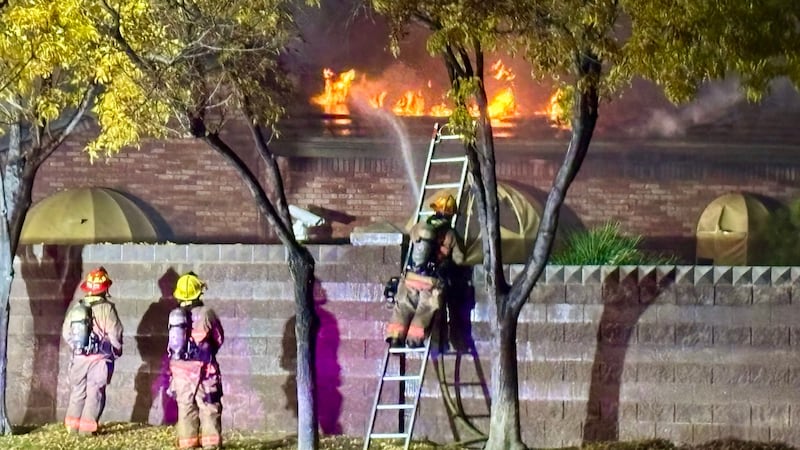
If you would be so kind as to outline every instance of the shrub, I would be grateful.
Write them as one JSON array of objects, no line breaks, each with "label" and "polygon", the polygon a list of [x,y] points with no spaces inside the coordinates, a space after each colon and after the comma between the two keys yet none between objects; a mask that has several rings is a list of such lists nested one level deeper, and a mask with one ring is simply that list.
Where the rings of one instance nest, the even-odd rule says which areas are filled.
[{"label": "shrub", "polygon": [[763,264],[775,266],[788,266],[800,264],[800,200],[796,200],[787,206],[782,207],[774,211],[770,218],[764,238],[766,251],[763,257]]},{"label": "shrub", "polygon": [[662,255],[652,255],[638,248],[642,240],[641,236],[630,236],[620,233],[619,223],[613,222],[608,222],[603,225],[586,231],[574,232],[567,237],[563,248],[552,255],[550,259],[550,263],[562,265],[630,265],[653,264],[669,264],[674,263],[674,258]]}]

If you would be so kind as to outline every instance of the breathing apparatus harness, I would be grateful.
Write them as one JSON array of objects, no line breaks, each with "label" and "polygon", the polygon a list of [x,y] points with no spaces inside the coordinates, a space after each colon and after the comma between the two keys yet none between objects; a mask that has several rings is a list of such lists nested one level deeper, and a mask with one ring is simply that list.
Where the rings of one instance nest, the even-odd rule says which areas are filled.
[{"label": "breathing apparatus harness", "polygon": [[[408,263],[405,268],[405,272],[410,272],[424,276],[437,278],[441,277],[442,262],[439,253],[442,239],[449,228],[450,217],[437,213],[427,219],[416,240],[411,243],[412,246]],[[385,285],[383,296],[390,309],[396,302],[395,297],[399,288],[400,277],[392,277]]]},{"label": "breathing apparatus harness", "polygon": [[92,310],[92,306],[102,303],[106,301],[104,297],[94,296],[88,296],[81,299],[70,309],[69,316],[70,321],[69,342],[73,355],[82,355],[105,354],[113,356],[110,343],[94,332],[94,320]]},{"label": "breathing apparatus harness", "polygon": [[215,352],[210,343],[205,341],[197,343],[192,336],[192,310],[197,307],[203,306],[203,302],[197,299],[194,300],[182,301],[179,306],[175,308],[170,312],[168,320],[168,354],[171,360],[211,362]]}]

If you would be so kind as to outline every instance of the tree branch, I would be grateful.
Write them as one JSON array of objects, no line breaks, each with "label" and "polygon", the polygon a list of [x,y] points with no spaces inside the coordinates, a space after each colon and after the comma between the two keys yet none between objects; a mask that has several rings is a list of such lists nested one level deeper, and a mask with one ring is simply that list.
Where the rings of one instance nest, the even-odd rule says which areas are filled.
[{"label": "tree branch", "polygon": [[482,50],[482,46],[480,40],[473,36],[472,43],[475,54],[475,70],[478,75],[483,82],[484,74],[484,55]]},{"label": "tree branch", "polygon": [[441,30],[441,24],[435,20],[429,15],[424,12],[417,10],[411,16],[419,23],[433,31]]},{"label": "tree branch", "polygon": [[463,63],[464,72],[466,77],[472,77],[475,73],[471,63],[471,60],[468,52],[463,46],[459,45],[458,48],[458,53]]},{"label": "tree branch", "polygon": [[[257,207],[270,224],[281,242],[288,247],[294,248],[299,247],[295,239],[291,229],[286,227],[281,219],[275,207],[258,181],[257,176],[251,171],[247,165],[233,150],[229,145],[222,140],[218,134],[214,133],[193,134],[208,143],[211,147],[232,163],[237,170],[256,200]],[[198,132],[205,129],[204,125],[196,122],[203,120],[198,118],[191,119],[193,133]]]},{"label": "tree branch", "polygon": [[245,113],[248,119],[247,123],[249,128],[258,152],[265,164],[268,172],[268,179],[271,184],[272,191],[277,198],[277,212],[284,225],[287,229],[291,229],[291,220],[288,208],[288,202],[286,198],[284,182],[277,161],[276,155],[272,152],[267,143],[268,141],[264,135],[262,128],[255,122],[249,100],[245,97],[244,102],[245,108]]},{"label": "tree branch", "polygon": [[[483,81],[483,72],[479,70],[478,75],[481,81],[475,94],[475,99],[479,109],[479,117],[478,121],[480,145],[481,152],[477,152],[480,158],[480,164],[479,168],[483,182],[483,205],[483,209],[486,215],[484,224],[484,230],[494,232],[490,233],[482,233],[482,243],[484,251],[484,267],[488,276],[492,277],[493,284],[499,293],[503,294],[507,292],[508,286],[503,270],[501,237],[499,231],[499,204],[497,192],[496,164],[494,154],[494,148],[493,131],[490,118],[488,116],[488,99]],[[476,57],[478,65],[482,65],[482,58]],[[497,226],[489,226],[490,222]],[[502,305],[498,305],[499,311]]]},{"label": "tree branch", "polygon": [[83,118],[90,105],[91,105],[99,89],[98,85],[92,84],[86,90],[80,103],[71,116],[66,126],[57,133],[55,138],[51,140],[45,145],[41,145],[37,148],[32,149],[30,157],[35,167],[38,168],[64,141],[73,131],[76,126]]},{"label": "tree branch", "polygon": [[178,7],[186,13],[188,17],[193,18],[200,17],[201,13],[194,3],[188,2],[181,0],[176,1],[170,1],[173,5]]},{"label": "tree branch", "polygon": [[572,136],[566,153],[547,198],[532,252],[528,259],[522,272],[512,285],[509,295],[509,309],[505,313],[518,311],[522,308],[546,264],[554,242],[560,209],[566,197],[567,191],[579,170],[588,151],[598,115],[598,92],[597,81],[601,68],[596,59],[588,57],[577,63],[583,79],[589,84],[577,99],[578,103],[574,114]]},{"label": "tree branch", "polygon": [[10,76],[7,80],[4,80],[0,86],[0,92],[4,91],[8,86],[17,81],[18,77],[29,63],[35,58],[32,54],[24,63],[18,63],[18,69],[15,74]]},{"label": "tree branch", "polygon": [[131,46],[121,33],[121,17],[118,11],[111,7],[106,0],[102,0],[103,9],[107,11],[109,15],[111,15],[113,21],[113,25],[109,27],[109,33],[114,40],[121,46],[122,51],[128,55],[136,66],[143,70],[149,70],[153,69],[152,65],[138,54]]}]

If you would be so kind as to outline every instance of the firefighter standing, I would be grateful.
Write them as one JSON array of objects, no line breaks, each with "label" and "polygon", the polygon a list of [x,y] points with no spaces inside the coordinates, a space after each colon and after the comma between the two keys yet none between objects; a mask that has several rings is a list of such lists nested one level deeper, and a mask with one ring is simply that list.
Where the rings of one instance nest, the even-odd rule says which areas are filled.
[{"label": "firefighter standing", "polygon": [[461,264],[464,259],[460,241],[450,224],[456,209],[456,201],[452,195],[444,195],[437,198],[430,206],[434,213],[428,220],[415,224],[410,234],[412,248],[410,261],[400,282],[395,297],[395,303],[391,319],[386,329],[386,340],[393,346],[401,346],[418,347],[423,345],[427,330],[435,314],[442,306],[442,297],[448,283],[448,269],[451,264]]},{"label": "firefighter standing", "polygon": [[214,311],[203,303],[200,298],[206,288],[206,284],[191,271],[179,277],[173,295],[180,305],[169,314],[168,354],[170,358],[171,381],[169,390],[175,397],[178,408],[177,434],[179,448],[192,448],[200,446],[204,448],[219,448],[222,443],[221,433],[222,389],[220,373],[216,355],[224,340],[224,333],[219,319]]},{"label": "firefighter standing", "polygon": [[115,359],[122,355],[122,343],[123,327],[113,303],[108,300],[108,288],[113,284],[105,269],[101,267],[91,271],[80,287],[87,295],[73,304],[68,311],[62,327],[62,335],[73,351],[69,369],[69,382],[71,387],[65,420],[67,432],[93,435],[98,430],[98,421],[104,409],[106,397],[106,387],[112,377]]}]

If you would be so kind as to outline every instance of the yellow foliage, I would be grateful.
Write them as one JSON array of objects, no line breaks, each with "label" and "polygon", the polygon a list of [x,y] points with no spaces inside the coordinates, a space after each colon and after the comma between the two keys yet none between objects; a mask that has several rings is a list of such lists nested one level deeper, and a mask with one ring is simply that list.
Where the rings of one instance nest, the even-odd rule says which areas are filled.
[{"label": "yellow foliage", "polygon": [[[147,93],[142,82],[141,74],[121,49],[96,27],[99,18],[108,17],[100,2],[79,0],[28,0],[11,2],[0,11],[0,123],[17,122],[58,127],[58,121],[68,118],[81,103],[88,88],[95,84],[101,86],[101,93],[91,108],[100,125],[100,132],[95,141],[90,144],[89,150],[93,157],[99,152],[110,154],[128,145],[135,144],[142,134],[159,134],[166,120],[165,109],[152,100],[146,101]],[[130,16],[131,21],[124,21],[131,29],[143,22],[137,20],[148,11],[147,1],[128,1],[121,4],[125,16]],[[150,26],[145,33],[135,33],[135,45],[156,43],[163,35],[158,28]]]},{"label": "yellow foliage", "polygon": [[99,125],[99,135],[86,147],[92,159],[111,154],[126,146],[136,145],[144,137],[163,137],[168,131],[168,124],[183,127],[177,132],[184,135],[189,131],[187,117],[203,117],[206,133],[218,130],[226,119],[245,104],[254,121],[272,127],[283,114],[282,96],[288,83],[278,64],[278,57],[296,33],[292,18],[295,2],[288,0],[251,0],[171,2],[136,0],[99,1],[95,0],[19,0],[9,2],[0,12],[0,122],[56,127],[63,126],[81,104],[87,91],[94,86],[100,87],[89,111]]}]

